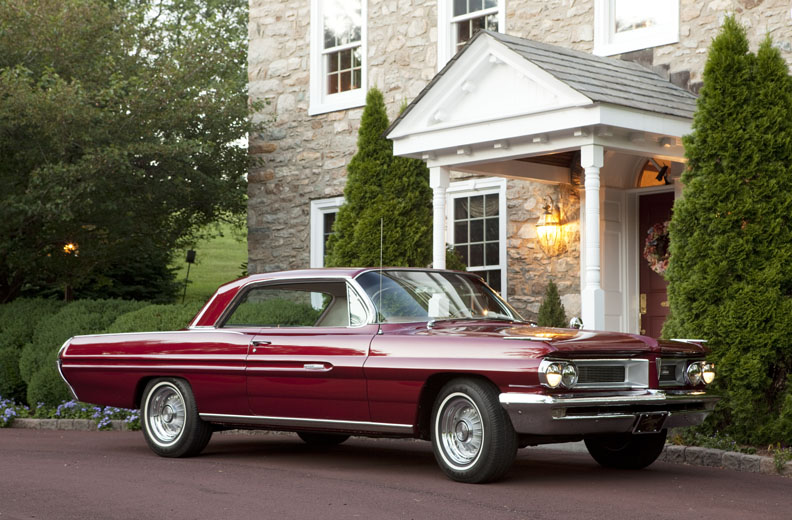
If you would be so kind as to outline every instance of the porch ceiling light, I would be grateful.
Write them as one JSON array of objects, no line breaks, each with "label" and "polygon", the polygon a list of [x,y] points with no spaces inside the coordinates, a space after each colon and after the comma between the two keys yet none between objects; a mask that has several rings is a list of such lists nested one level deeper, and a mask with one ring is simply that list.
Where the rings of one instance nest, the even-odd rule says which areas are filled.
[{"label": "porch ceiling light", "polygon": [[540,247],[545,254],[549,256],[555,256],[565,251],[566,247],[561,219],[559,206],[555,204],[549,195],[546,199],[546,203],[543,207],[544,211],[538,220],[536,226],[538,242]]}]

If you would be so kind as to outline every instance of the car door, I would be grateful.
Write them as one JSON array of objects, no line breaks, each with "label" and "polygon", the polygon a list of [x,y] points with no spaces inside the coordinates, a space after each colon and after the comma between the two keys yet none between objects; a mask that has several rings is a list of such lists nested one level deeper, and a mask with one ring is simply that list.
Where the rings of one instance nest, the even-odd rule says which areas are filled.
[{"label": "car door", "polygon": [[315,420],[320,428],[324,421],[368,421],[370,417],[363,368],[372,338],[377,333],[377,326],[368,324],[367,311],[359,296],[343,279],[283,281],[260,284],[247,289],[229,318],[229,326],[245,322],[253,322],[258,329],[249,346],[246,367],[247,396],[250,409],[254,415],[272,419],[273,424],[290,425],[290,419],[303,426],[306,420]]}]

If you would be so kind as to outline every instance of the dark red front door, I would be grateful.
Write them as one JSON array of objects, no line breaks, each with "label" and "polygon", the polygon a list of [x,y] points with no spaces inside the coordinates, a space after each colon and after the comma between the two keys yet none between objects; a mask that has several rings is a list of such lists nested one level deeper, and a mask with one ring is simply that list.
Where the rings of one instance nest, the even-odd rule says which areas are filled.
[{"label": "dark red front door", "polygon": [[674,198],[674,192],[665,192],[639,196],[639,260],[641,329],[640,333],[652,337],[659,337],[662,331],[662,326],[669,312],[666,288],[667,284],[663,276],[653,271],[644,255],[644,250],[648,232],[654,225],[670,220]]}]

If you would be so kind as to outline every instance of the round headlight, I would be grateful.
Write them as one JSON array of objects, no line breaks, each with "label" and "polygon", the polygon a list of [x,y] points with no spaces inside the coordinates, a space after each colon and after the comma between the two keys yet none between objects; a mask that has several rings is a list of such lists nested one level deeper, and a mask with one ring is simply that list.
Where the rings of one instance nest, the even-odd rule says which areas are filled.
[{"label": "round headlight", "polygon": [[692,362],[687,368],[686,373],[686,377],[687,381],[690,385],[695,386],[699,385],[702,381],[702,368],[700,362]]},{"label": "round headlight", "polygon": [[716,376],[715,367],[714,363],[709,362],[705,362],[702,366],[702,376],[704,383],[708,385],[712,383]]},{"label": "round headlight", "polygon": [[566,388],[571,388],[576,384],[578,379],[578,375],[577,370],[575,364],[570,363],[563,366],[562,377],[562,385]]},{"label": "round headlight", "polygon": [[545,373],[545,377],[548,385],[552,388],[556,388],[561,384],[563,377],[563,368],[561,364],[557,363],[553,363],[548,365]]}]

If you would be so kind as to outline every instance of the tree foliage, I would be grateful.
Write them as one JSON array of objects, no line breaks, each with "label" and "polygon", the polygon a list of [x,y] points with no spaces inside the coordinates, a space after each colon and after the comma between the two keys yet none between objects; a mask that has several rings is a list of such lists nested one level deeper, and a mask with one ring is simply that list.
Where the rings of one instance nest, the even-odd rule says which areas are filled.
[{"label": "tree foliage", "polygon": [[709,426],[732,434],[741,442],[763,443],[780,441],[792,444],[792,386],[788,377],[792,366],[792,261],[792,96],[792,84],[784,60],[767,38],[756,53],[750,53],[744,29],[732,18],[727,18],[709,53],[691,135],[683,139],[689,164],[682,178],[684,185],[683,198],[676,202],[670,228],[671,255],[667,274],[671,315],[664,328],[664,336],[707,338],[719,371],[718,389],[725,395]]},{"label": "tree foliage", "polygon": [[[150,298],[153,293],[173,291],[168,252],[188,239],[196,229],[223,216],[244,212],[244,175],[248,167],[247,151],[234,143],[249,132],[246,84],[247,1],[241,0],[5,0],[0,13],[0,191],[0,302],[10,301],[24,292],[42,294],[65,285],[107,296]],[[77,244],[75,252],[63,252],[67,243]],[[130,277],[140,290],[129,290]]]},{"label": "tree foliage", "polygon": [[550,279],[545,291],[544,297],[538,312],[537,324],[540,326],[553,327],[567,327],[566,313],[560,298],[557,285]]},{"label": "tree foliage", "polygon": [[391,266],[426,266],[432,259],[432,224],[431,191],[428,181],[428,170],[423,161],[393,156],[392,142],[383,136],[389,124],[382,95],[375,87],[368,92],[358,136],[358,151],[347,166],[348,176],[344,194],[346,203],[340,208],[333,229],[334,233],[328,240],[328,256],[326,264],[330,266],[377,266],[380,262],[380,219],[383,219],[383,264]]}]

